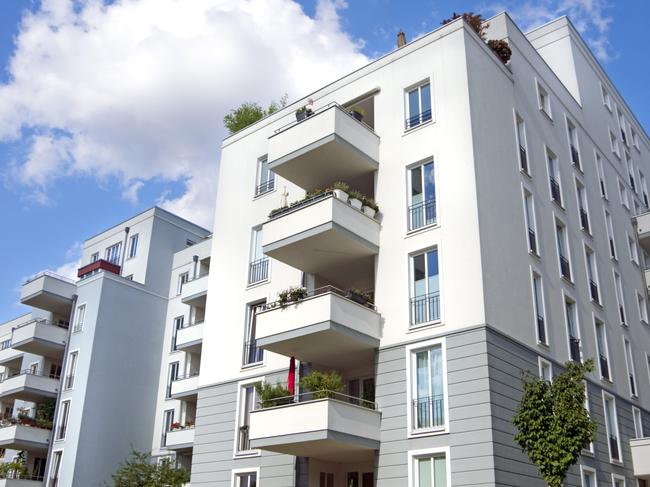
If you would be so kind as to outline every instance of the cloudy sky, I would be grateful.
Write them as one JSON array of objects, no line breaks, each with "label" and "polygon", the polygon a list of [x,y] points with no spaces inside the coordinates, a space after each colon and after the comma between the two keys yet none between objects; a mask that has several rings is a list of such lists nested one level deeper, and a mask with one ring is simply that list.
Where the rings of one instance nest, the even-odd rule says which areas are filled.
[{"label": "cloudy sky", "polygon": [[506,9],[525,30],[564,14],[570,16],[645,127],[650,123],[647,88],[650,84],[644,20],[650,13],[650,2],[639,0],[477,0],[457,1],[345,0],[3,0],[0,4],[0,220],[5,231],[0,246],[3,270],[0,276],[0,322],[24,312],[17,303],[20,284],[27,277],[45,268],[69,275],[77,266],[82,240],[152,205],[160,205],[211,229],[220,141],[224,137],[223,114],[245,100],[266,104],[286,93],[291,101],[393,49],[396,32],[403,27],[410,39],[433,29],[453,11],[481,11],[486,17]]}]

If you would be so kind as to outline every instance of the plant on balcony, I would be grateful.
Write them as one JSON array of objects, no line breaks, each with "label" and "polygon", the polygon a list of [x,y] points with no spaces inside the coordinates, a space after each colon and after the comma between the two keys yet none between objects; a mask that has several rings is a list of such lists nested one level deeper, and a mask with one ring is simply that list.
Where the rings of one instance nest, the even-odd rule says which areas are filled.
[{"label": "plant on balcony", "polygon": [[290,303],[299,301],[308,297],[308,290],[304,287],[289,287],[291,288],[282,291],[278,293],[278,304],[281,306],[285,306]]},{"label": "plant on balcony", "polygon": [[363,108],[359,106],[354,106],[350,111],[350,113],[355,119],[362,122],[365,116],[365,112]]},{"label": "plant on balcony", "polygon": [[364,194],[357,190],[353,190],[349,192],[350,201],[349,199],[349,201],[350,205],[360,211],[363,205],[362,201],[365,196]]},{"label": "plant on balcony", "polygon": [[282,405],[289,404],[292,402],[292,398],[288,388],[279,383],[272,385],[266,382],[262,382],[255,385],[256,390],[259,400],[259,404],[261,408],[265,408]]},{"label": "plant on balcony", "polygon": [[194,421],[190,420],[186,420],[184,427],[187,428],[191,428],[195,426],[195,425]]},{"label": "plant on balcony", "polygon": [[170,426],[170,431],[174,431],[174,430],[182,428],[181,427],[181,423],[179,422],[173,422]]},{"label": "plant on balcony", "polygon": [[584,363],[570,362],[565,363],[565,371],[555,376],[552,382],[544,380],[529,372],[522,377],[523,395],[513,421],[517,430],[514,439],[528,455],[532,462],[536,464],[542,477],[549,487],[561,487],[569,468],[579,460],[581,453],[595,438],[597,423],[590,418],[585,406],[585,375],[594,369],[593,359]]},{"label": "plant on balcony", "polygon": [[329,373],[325,373],[315,370],[308,375],[304,377],[300,380],[300,387],[313,393],[314,399],[333,398],[338,394],[342,393],[344,389],[343,381],[341,375],[336,371],[330,371]]},{"label": "plant on balcony", "polygon": [[297,109],[295,113],[296,119],[297,121],[301,121],[312,115],[313,115],[313,110],[306,105]]},{"label": "plant on balcony", "polygon": [[170,458],[163,458],[158,461],[154,461],[149,453],[142,453],[132,449],[130,457],[121,462],[117,470],[112,476],[115,487],[152,486],[181,487],[190,481],[190,474],[189,470],[175,466],[175,461]]},{"label": "plant on balcony", "polygon": [[25,465],[24,453],[22,459],[19,453],[19,458],[11,462],[4,463],[0,463],[0,479],[19,479],[27,476],[28,471]]},{"label": "plant on balcony", "polygon": [[272,101],[265,111],[258,103],[252,102],[245,102],[237,108],[230,111],[223,119],[224,125],[228,130],[230,134],[234,133],[281,109],[287,105],[288,95],[284,94],[278,102]]},{"label": "plant on balcony", "polygon": [[351,288],[346,293],[346,297],[351,300],[359,304],[363,305],[367,305],[372,304],[372,299],[369,293],[356,288]]},{"label": "plant on balcony", "polygon": [[445,19],[441,22],[441,25],[445,25],[456,19],[461,18],[473,29],[503,63],[506,64],[511,57],[512,51],[507,42],[503,40],[498,40],[494,39],[486,41],[486,31],[490,24],[485,22],[481,14],[475,14],[472,12],[466,12],[461,15],[454,12],[451,18]]},{"label": "plant on balcony", "polygon": [[377,204],[374,199],[363,195],[362,198],[362,212],[371,218],[374,218],[379,209]]},{"label": "plant on balcony", "polygon": [[350,190],[350,186],[344,182],[338,181],[333,184],[331,189],[337,198],[344,202],[348,202],[348,195]]}]

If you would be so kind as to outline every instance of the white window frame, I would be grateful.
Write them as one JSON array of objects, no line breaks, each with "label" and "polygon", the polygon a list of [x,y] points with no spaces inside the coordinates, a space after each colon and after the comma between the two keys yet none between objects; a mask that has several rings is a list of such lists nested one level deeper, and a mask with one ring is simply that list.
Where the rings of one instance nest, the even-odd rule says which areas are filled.
[{"label": "white window frame", "polygon": [[136,257],[139,240],[139,234],[137,233],[135,234],[130,236],[129,239],[128,245],[127,260]]},{"label": "white window frame", "polygon": [[[578,133],[577,129],[577,125],[565,114],[565,118],[567,133],[567,138],[569,146],[569,159],[572,165],[581,171],[582,163],[581,153],[580,149]],[[571,152],[571,147],[574,146],[578,154],[578,159],[577,164],[573,159]]]},{"label": "white window frame", "polygon": [[[75,311],[74,322],[72,333],[78,333],[84,330],[86,320],[87,308],[87,303],[83,302],[76,305]],[[80,316],[79,311],[80,309],[83,310]]]},{"label": "white window frame", "polygon": [[640,150],[640,146],[637,131],[633,128],[635,127],[631,127],[631,132],[632,144],[639,152]]},{"label": "white window frame", "polygon": [[[433,222],[408,230],[411,221],[407,221],[407,233],[410,234],[422,231],[430,228],[439,226],[439,218],[438,191],[439,187],[438,182],[438,175],[436,157],[430,156],[406,167],[406,195],[407,209],[410,209],[413,204],[412,199],[412,171],[418,167],[422,167],[428,164],[432,164],[434,180],[434,190],[436,197],[433,199],[434,203],[435,218]],[[410,210],[407,216],[407,220],[411,218]],[[421,177],[424,177],[423,172]],[[429,201],[425,199],[424,202]]]},{"label": "white window frame", "polygon": [[[549,194],[551,200],[562,208],[564,208],[564,198],[558,157],[551,149],[545,146],[545,161],[547,169]],[[553,197],[551,183],[551,179],[555,180],[558,186],[559,195],[560,201],[556,201]]]},{"label": "white window frame", "polygon": [[[531,267],[531,290],[533,301],[533,320],[537,342],[537,343],[548,347],[549,343],[548,325],[546,317],[545,296],[542,273],[537,271],[535,268]],[[545,341],[541,341],[539,336],[537,322],[537,317],[538,311],[536,308],[536,298],[534,281],[536,276],[539,278],[541,299],[542,303],[538,303],[541,307],[542,315],[544,322]]]},{"label": "white window frame", "polygon": [[612,131],[610,127],[609,131],[610,145],[611,151],[618,159],[622,159],[621,158],[620,148],[618,143],[618,139],[614,133]]},{"label": "white window frame", "polygon": [[[263,173],[262,169],[265,162],[266,162],[268,166],[268,155],[257,158],[257,166],[256,181],[254,193],[254,198],[258,198],[265,195],[272,193],[276,190],[276,176],[274,172],[269,168],[269,172],[270,176],[266,181],[262,181],[262,177]],[[269,182],[273,181],[271,189],[268,189],[268,184],[267,185],[267,190],[257,193],[257,188],[264,183],[271,183]]]},{"label": "white window frame", "polygon": [[602,198],[608,200],[608,194],[607,185],[604,167],[603,163],[603,159],[599,152],[595,150],[594,152],[595,156],[597,173],[599,180],[599,190]]},{"label": "white window frame", "polygon": [[231,487],[238,487],[238,477],[242,475],[242,474],[246,474],[255,473],[256,477],[257,487],[260,487],[260,467],[251,467],[247,468],[241,468],[233,469],[231,475]]},{"label": "white window frame", "polygon": [[604,211],[606,226],[606,231],[608,239],[608,251],[610,258],[614,260],[618,260],[618,253],[616,243],[612,217],[610,212],[605,208]]},{"label": "white window frame", "polygon": [[609,92],[605,86],[601,83],[600,82],[601,90],[601,95],[603,103],[603,104],[608,110],[608,111],[612,112],[612,106],[611,97]]},{"label": "white window frame", "polygon": [[415,450],[410,450],[407,452],[408,458],[408,487],[416,487],[417,475],[414,466],[416,459],[424,457],[444,456],[446,464],[446,472],[447,478],[445,487],[451,487],[452,485],[451,481],[450,454],[450,447],[447,446]]},{"label": "white window frame", "polygon": [[[429,326],[437,325],[443,322],[444,311],[442,298],[443,294],[443,289],[441,276],[444,274],[441,266],[442,258],[441,250],[438,242],[435,242],[432,246],[412,252],[408,254],[408,267],[409,271],[408,280],[408,291],[409,313],[407,322],[409,331],[415,330]],[[411,299],[415,297],[414,280],[414,272],[413,261],[414,257],[421,255],[425,255],[433,250],[437,251],[438,269],[438,277],[439,315],[437,319],[430,320],[420,323],[412,324],[411,307]],[[426,295],[430,294],[428,289]],[[426,264],[426,256],[425,261]]]},{"label": "white window frame", "polygon": [[[407,376],[407,413],[406,417],[407,423],[407,434],[408,438],[412,438],[444,434],[449,432],[449,406],[447,368],[446,339],[442,337],[412,344],[405,347],[406,360],[407,368],[406,372]],[[412,407],[413,401],[413,389],[415,381],[415,370],[413,361],[416,352],[433,348],[440,347],[442,356],[442,370],[445,424],[443,428],[433,428],[418,430],[413,429]]]},{"label": "white window frame", "polygon": [[563,311],[565,323],[565,330],[567,338],[568,354],[569,360],[572,360],[571,355],[569,327],[569,317],[567,307],[570,303],[573,307],[574,326],[576,334],[574,338],[578,340],[579,348],[579,360],[581,364],[583,361],[583,346],[581,336],[581,331],[578,304],[576,300],[564,291],[562,292],[563,302]]},{"label": "white window frame", "polygon": [[596,470],[590,467],[581,464],[580,466],[581,474],[581,487],[585,487],[585,473],[587,473],[593,475],[593,479],[594,481],[592,485],[589,487],[598,487],[597,472]]},{"label": "white window frame", "polygon": [[99,260],[99,257],[100,253],[98,252],[93,252],[95,253],[91,254],[90,263],[93,263]]},{"label": "white window frame", "polygon": [[588,205],[587,192],[585,187],[583,183],[576,177],[574,181],[575,183],[576,199],[579,211],[581,208],[586,213],[587,219],[587,228],[583,227],[582,224],[580,212],[578,211],[578,217],[581,229],[587,234],[591,235],[592,231],[591,224],[591,217]]},{"label": "white window frame", "polygon": [[[64,450],[59,448],[52,451],[52,458],[53,460],[58,453],[59,455],[59,462],[57,466],[56,476],[57,482],[57,487],[62,485],[60,480],[62,460],[64,454]],[[51,485],[52,473],[53,475],[54,462],[50,462],[52,463],[48,466],[47,484],[49,486]]]},{"label": "white window frame", "polygon": [[[242,407],[243,389],[248,386],[254,385],[258,383],[263,383],[265,380],[265,376],[261,376],[243,380],[237,383],[237,398],[236,407],[235,428],[233,446],[233,459],[245,457],[256,457],[261,455],[261,450],[255,449],[240,451],[238,449],[239,438],[240,418],[242,411]],[[252,471],[252,469],[246,469],[243,471]]]},{"label": "white window frame", "polygon": [[[568,235],[568,230],[566,224],[556,216],[554,214],[555,232],[556,242],[557,262],[559,274],[561,278],[567,280],[572,283],[574,282],[574,271],[572,263],[572,260]],[[563,276],[560,261],[560,256],[561,258],[559,243],[561,239],[564,245],[565,255],[561,255],[567,260],[570,274],[569,278]],[[561,227],[562,231],[562,238],[560,238],[558,231]]]},{"label": "white window frame", "polygon": [[[420,81],[409,86],[404,89],[404,106],[405,120],[404,129],[406,133],[414,129],[435,122],[435,117],[434,115],[435,111],[432,77],[428,77]],[[410,114],[409,97],[409,93],[415,90],[418,90],[418,105],[420,110],[419,114],[422,119],[422,105],[421,88],[426,85],[429,85],[429,90],[431,110],[431,119],[424,121],[419,121],[417,125],[407,126],[407,123],[413,115]]]},{"label": "white window frame", "polygon": [[[516,149],[517,153],[518,168],[520,172],[530,177],[532,175],[527,139],[525,123],[524,119],[520,116],[518,112],[514,111],[515,130],[515,134],[517,145]],[[520,148],[523,148],[526,155],[526,169],[522,165]],[[521,134],[519,129],[521,125]]]},{"label": "white window frame", "polygon": [[[540,253],[539,241],[537,227],[534,197],[532,191],[528,190],[529,189],[522,184],[522,189],[524,212],[524,219],[526,226],[525,233],[526,231],[526,243],[529,253],[538,257]],[[531,249],[529,234],[529,229],[534,232],[535,250]],[[531,215],[529,215],[528,202],[530,200],[530,211]]]},{"label": "white window frame", "polygon": [[630,236],[630,235],[627,231],[626,234],[627,237],[629,254],[631,262],[638,266],[640,265],[638,249],[636,245],[636,239]]},{"label": "white window frame", "polygon": [[[599,355],[603,354],[607,362],[609,377],[606,377],[603,375],[600,363],[600,357],[598,357],[598,367],[599,377],[603,380],[607,381],[611,383],[613,375],[612,363],[610,359],[607,329],[605,322],[596,316],[594,316],[594,335],[596,342],[596,350]],[[604,350],[600,350],[600,347],[598,343],[598,322],[602,326],[603,334],[603,346]]]},{"label": "white window frame", "polygon": [[647,301],[645,297],[641,293],[637,292],[637,300],[639,316],[640,321],[646,325],[650,323],[648,313],[647,305]]},{"label": "white window frame", "polygon": [[551,101],[549,90],[548,90],[541,84],[539,80],[536,80],[536,86],[537,102],[539,110],[545,114],[551,120],[553,120],[552,114]]},{"label": "white window frame", "polygon": [[[632,348],[631,343],[625,336],[622,337],[623,343],[623,348],[625,359],[627,376],[626,379],[628,389],[630,393],[630,397],[637,398],[639,393],[639,386],[637,378],[635,366],[634,361],[634,356]],[[634,392],[632,389],[632,385],[630,382],[630,375],[634,384]]]},{"label": "white window frame", "polygon": [[[628,316],[628,312],[626,306],[625,307],[624,291],[622,287],[622,280],[619,273],[614,269],[613,272],[615,288],[615,293],[618,305],[617,314],[618,319],[621,325],[628,326],[629,317]],[[620,309],[622,308],[625,320],[621,322]]]},{"label": "white window frame", "polygon": [[[622,464],[622,459],[621,440],[619,432],[618,418],[616,402],[616,397],[602,389],[603,412],[605,425],[606,439],[610,464],[611,463],[618,464]],[[609,439],[611,435],[607,422],[606,402],[608,399],[611,401],[613,418],[613,426],[618,446],[618,452],[621,459],[613,459]]]},{"label": "white window frame", "polygon": [[[541,356],[538,356],[538,374],[541,379],[547,380],[552,383],[553,380],[553,368],[552,363]],[[547,379],[544,376],[544,366],[548,367],[549,374],[549,378]]]},{"label": "white window frame", "polygon": [[[66,365],[66,372],[64,378],[63,390],[73,390],[76,378],[76,374],[78,366],[79,357],[79,353],[80,349],[75,349],[68,352],[68,355]],[[68,384],[68,377],[72,376],[72,380],[71,384]],[[71,356],[75,356],[74,362],[71,362]]]},{"label": "white window frame", "polygon": [[[116,265],[120,265],[120,261],[122,254],[122,243],[121,241],[107,247],[105,250],[105,260]],[[116,258],[113,260],[111,260],[110,256],[116,253]],[[118,250],[114,252],[113,249],[117,249]]]},{"label": "white window frame", "polygon": [[[71,399],[67,399],[60,402],[60,409],[58,412],[55,432],[54,437],[54,442],[61,442],[66,440],[67,434],[69,426],[69,422],[71,405]],[[63,432],[63,436],[60,438],[60,432],[63,418],[65,417],[65,428]],[[67,404],[67,409],[65,408],[64,404]]]},{"label": "white window frame", "polygon": [[[637,407],[633,405],[632,408],[632,415],[635,433],[635,439],[645,438],[644,437],[643,419],[641,410]],[[636,421],[638,417],[638,422]]]},{"label": "white window frame", "polygon": [[[598,266],[595,251],[587,243],[583,241],[584,252],[585,256],[585,267],[587,274],[587,284],[589,291],[589,297],[591,301],[599,305],[602,301],[601,296],[601,291],[600,282],[598,274]],[[590,280],[595,283],[597,290],[597,300],[594,300],[591,295],[591,285]],[[591,276],[588,274],[591,268]]]},{"label": "white window frame", "polygon": [[[184,271],[186,272],[182,272],[178,275],[177,286],[177,295],[179,295],[182,293],[182,289],[184,285],[188,283],[190,279],[190,275],[189,271]],[[183,277],[187,276],[187,280],[183,281]]]},{"label": "white window frame", "polygon": [[622,487],[626,487],[626,478],[623,476],[613,473],[611,475],[612,487],[617,487],[616,485],[616,481],[622,481]]},{"label": "white window frame", "polygon": [[629,195],[628,194],[626,185],[618,178],[618,181],[619,193],[621,205],[629,211],[630,209]]}]

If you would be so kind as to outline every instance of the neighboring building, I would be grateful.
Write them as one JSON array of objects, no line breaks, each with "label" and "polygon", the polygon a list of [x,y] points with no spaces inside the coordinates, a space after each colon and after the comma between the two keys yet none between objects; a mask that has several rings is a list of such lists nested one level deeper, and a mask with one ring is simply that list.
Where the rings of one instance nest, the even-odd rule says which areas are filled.
[{"label": "neighboring building", "polygon": [[[512,417],[521,395],[521,371],[535,371],[550,379],[569,360],[595,359],[598,367],[587,379],[589,411],[599,424],[597,439],[568,475],[567,485],[638,485],[646,485],[650,440],[632,440],[650,432],[650,336],[644,268],[650,247],[643,216],[638,217],[639,247],[636,215],[647,211],[650,143],[646,134],[568,19],[561,18],[524,35],[505,13],[490,19],[489,38],[507,39],[514,54],[506,67],[465,23],[457,19],[311,94],[313,114],[299,122],[293,116],[306,98],[227,138],[223,143],[215,219],[222,230],[213,236],[209,282],[194,429],[183,438],[193,437],[192,486],[341,487],[545,485],[513,439]],[[255,393],[255,383],[286,383],[291,356],[298,360],[298,378],[314,370],[337,370],[343,377],[346,395],[320,399],[297,389],[293,402],[262,408]],[[361,211],[330,193],[313,192],[342,180],[380,203],[379,215]],[[282,290],[305,285],[309,295],[287,306],[273,305]],[[352,289],[366,290],[374,299],[370,306]],[[272,210],[304,198],[307,191],[311,197],[284,210]],[[363,108],[362,123],[348,112]]]}]

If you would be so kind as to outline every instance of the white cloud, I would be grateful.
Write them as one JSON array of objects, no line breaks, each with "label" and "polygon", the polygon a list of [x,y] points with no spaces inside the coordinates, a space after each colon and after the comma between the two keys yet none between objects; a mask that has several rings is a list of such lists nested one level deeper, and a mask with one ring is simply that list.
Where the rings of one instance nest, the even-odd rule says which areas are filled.
[{"label": "white cloud", "polygon": [[608,38],[610,24],[613,22],[613,17],[607,14],[607,10],[610,6],[606,0],[528,0],[524,1],[512,0],[507,0],[495,3],[490,3],[480,9],[487,13],[496,13],[506,10],[520,26],[524,32],[539,26],[563,15],[567,15],[578,30],[584,37],[598,59],[605,62],[617,56]]},{"label": "white cloud", "polygon": [[161,197],[160,205],[204,225],[211,226],[220,142],[225,133],[221,123],[224,113],[246,100],[267,103],[285,93],[296,99],[368,61],[360,51],[362,44],[349,36],[340,26],[339,11],[347,5],[341,0],[319,0],[314,18],[309,16],[293,0],[124,0],[107,5],[101,0],[44,0],[38,10],[23,17],[9,69],[10,81],[0,87],[0,140],[18,140],[28,144],[27,156],[4,171],[9,178],[26,186],[38,201],[46,202],[48,191],[58,178],[81,174],[91,174],[100,180],[115,175],[123,186],[122,197],[137,202],[138,192],[151,179],[184,182],[185,193],[175,198]]}]

